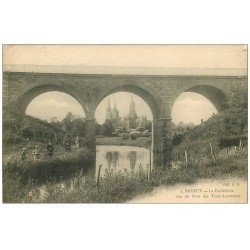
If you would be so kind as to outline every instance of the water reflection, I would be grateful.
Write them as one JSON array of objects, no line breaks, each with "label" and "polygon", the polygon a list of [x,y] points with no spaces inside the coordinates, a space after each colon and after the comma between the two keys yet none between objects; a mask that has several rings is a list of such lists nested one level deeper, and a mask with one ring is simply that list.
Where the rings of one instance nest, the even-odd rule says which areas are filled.
[{"label": "water reflection", "polygon": [[127,158],[129,158],[130,166],[132,172],[134,172],[137,158],[137,154],[136,151],[131,151],[127,154]]},{"label": "water reflection", "polygon": [[[102,165],[100,174],[102,177],[107,169],[112,171],[117,172],[121,171],[125,169],[130,172],[134,173],[141,168],[147,170],[147,166],[149,163],[149,153],[148,149],[136,147],[128,146],[117,146],[101,145],[96,147],[96,163],[94,158],[93,161],[93,165],[89,167],[88,174],[91,176],[97,175],[99,165]],[[72,176],[63,180],[57,184],[61,186],[62,189],[65,188],[73,190],[76,185],[79,185],[78,179]],[[46,197],[45,186],[40,186],[40,193],[41,197]]]},{"label": "water reflection", "polygon": [[115,170],[116,170],[117,165],[119,157],[119,152],[115,151],[110,151],[106,152],[106,158],[108,166],[109,171],[111,168],[111,164],[113,165]]},{"label": "water reflection", "polygon": [[117,172],[121,170],[127,169],[127,171],[135,172],[136,171],[141,167],[145,169],[146,169],[147,165],[149,162],[149,153],[147,149],[143,148],[128,146],[112,146],[101,145],[96,147],[96,166],[102,165],[101,171],[101,175],[103,175],[104,174],[106,169],[111,170]]}]

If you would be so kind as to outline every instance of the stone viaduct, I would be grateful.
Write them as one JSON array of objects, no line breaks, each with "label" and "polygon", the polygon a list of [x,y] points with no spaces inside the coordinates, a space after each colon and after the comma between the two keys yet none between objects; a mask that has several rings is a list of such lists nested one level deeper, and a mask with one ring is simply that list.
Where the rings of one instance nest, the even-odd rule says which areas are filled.
[{"label": "stone viaduct", "polygon": [[42,73],[26,72],[9,72],[5,71],[3,74],[3,109],[12,111],[25,113],[27,106],[34,98],[43,93],[50,91],[60,91],[68,94],[75,98],[80,104],[84,110],[87,124],[86,129],[86,134],[95,141],[95,111],[98,105],[104,98],[113,93],[121,91],[127,91],[139,96],[148,104],[153,114],[152,137],[152,145],[154,166],[164,165],[170,161],[171,157],[171,110],[174,103],[177,98],[182,92],[189,91],[201,94],[210,100],[219,111],[227,108],[231,93],[231,87],[236,84],[240,87],[247,84],[247,76],[220,76],[170,75],[127,75],[93,74]]}]

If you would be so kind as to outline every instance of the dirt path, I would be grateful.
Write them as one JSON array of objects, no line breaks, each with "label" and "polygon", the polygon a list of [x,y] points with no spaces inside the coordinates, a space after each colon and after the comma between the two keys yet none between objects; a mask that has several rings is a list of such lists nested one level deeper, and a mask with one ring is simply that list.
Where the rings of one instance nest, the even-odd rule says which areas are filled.
[{"label": "dirt path", "polygon": [[247,181],[242,179],[232,178],[233,179],[210,180],[201,180],[195,183],[190,185],[186,184],[179,184],[172,187],[167,187],[163,186],[154,189],[154,191],[148,194],[143,196],[139,196],[128,202],[129,203],[247,203]]}]

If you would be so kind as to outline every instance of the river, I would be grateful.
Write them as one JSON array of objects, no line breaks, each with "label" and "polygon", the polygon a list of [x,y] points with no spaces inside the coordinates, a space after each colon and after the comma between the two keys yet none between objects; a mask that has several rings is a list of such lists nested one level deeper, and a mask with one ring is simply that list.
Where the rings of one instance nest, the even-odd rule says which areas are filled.
[{"label": "river", "polygon": [[144,148],[129,146],[119,146],[101,145],[96,146],[96,171],[98,171],[99,165],[102,165],[101,170],[101,176],[103,176],[106,170],[113,170],[114,172],[118,172],[126,169],[128,171],[134,172],[138,171],[140,167],[146,170],[148,163],[149,165],[150,159],[149,154],[149,150]]}]

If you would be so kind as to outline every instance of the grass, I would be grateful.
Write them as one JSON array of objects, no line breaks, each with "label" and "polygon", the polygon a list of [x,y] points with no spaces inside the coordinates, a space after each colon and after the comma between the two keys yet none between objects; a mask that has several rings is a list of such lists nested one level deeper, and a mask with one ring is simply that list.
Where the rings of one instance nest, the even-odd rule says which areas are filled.
[{"label": "grass", "polygon": [[86,173],[89,167],[96,163],[93,160],[92,154],[86,150],[77,152],[63,155],[59,157],[55,156],[52,160],[45,159],[40,161],[34,162],[29,160],[25,161],[21,161],[15,158],[10,159],[3,167],[3,176],[7,173],[11,175],[15,175],[16,174],[20,177],[19,180],[21,184],[25,185],[31,180],[39,184],[50,182],[56,182],[62,179],[66,179],[71,177],[75,172],[81,171]]},{"label": "grass", "polygon": [[[46,159],[46,145],[42,143],[30,141],[13,145],[4,146],[3,171],[3,202],[8,203],[119,203],[128,201],[139,195],[153,191],[154,188],[160,186],[170,186],[180,183],[193,183],[200,179],[230,178],[234,177],[247,178],[247,146],[235,153],[233,149],[229,149],[229,153],[228,157],[225,150],[220,150],[215,141],[209,141],[201,138],[199,141],[185,141],[181,145],[173,147],[173,159],[178,168],[162,168],[154,169],[149,180],[146,171],[142,169],[134,173],[123,171],[116,173],[111,170],[106,172],[101,178],[99,188],[96,187],[96,183],[93,177],[85,173],[93,163],[93,157],[92,152],[86,149],[77,153],[74,148],[72,153],[66,153],[63,147],[59,145],[55,145],[55,154],[53,160]],[[43,156],[42,161],[34,163],[31,153],[36,143],[40,146]],[[21,148],[26,146],[28,157],[27,161],[23,162],[20,159]],[[107,140],[111,145],[121,138],[113,137],[111,138],[100,138],[103,144],[107,144]],[[146,145],[142,143],[146,138],[138,138],[134,141],[127,140],[123,142],[135,143],[131,146]],[[209,142],[212,143],[216,157],[216,162],[211,156]],[[184,150],[188,151],[188,164],[184,164]]]},{"label": "grass", "polygon": [[122,140],[121,137],[97,137],[96,140],[96,144],[99,145],[111,145],[128,146],[132,146],[139,147],[148,148],[151,143],[150,141],[149,143],[149,138],[147,137],[139,137],[134,140],[126,139],[128,140]]},{"label": "grass", "polygon": [[[243,148],[236,156],[230,155],[228,159],[223,153],[217,154],[217,162],[209,157],[203,157],[196,161],[190,160],[189,164],[180,164],[181,167],[176,169],[172,168],[166,169],[161,168],[152,171],[150,180],[148,181],[147,172],[142,169],[135,173],[124,171],[116,173],[111,170],[105,172],[105,174],[100,180],[100,185],[97,189],[95,181],[91,176],[84,174],[84,172],[78,169],[75,173],[71,173],[70,180],[61,182],[57,182],[52,179],[43,179],[42,183],[33,177],[28,179],[26,174],[25,182],[22,180],[25,170],[17,170],[21,167],[17,160],[10,163],[14,166],[4,166],[3,183],[3,201],[6,203],[118,203],[125,202],[134,198],[139,195],[153,191],[154,188],[160,186],[172,186],[178,183],[193,183],[199,179],[240,177],[247,178],[247,148]],[[35,167],[32,163],[29,167]],[[73,160],[69,158],[69,163]],[[50,170],[52,167],[48,167]]]}]

